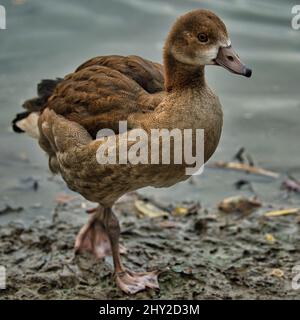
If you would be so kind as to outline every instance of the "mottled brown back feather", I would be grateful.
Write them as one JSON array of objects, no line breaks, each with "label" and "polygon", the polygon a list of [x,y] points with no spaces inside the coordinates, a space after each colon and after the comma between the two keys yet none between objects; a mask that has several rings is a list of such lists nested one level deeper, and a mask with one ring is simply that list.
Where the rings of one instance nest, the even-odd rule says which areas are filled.
[{"label": "mottled brown back feather", "polygon": [[109,128],[115,130],[118,134],[118,124],[120,120],[125,120],[134,113],[149,112],[153,111],[157,105],[161,102],[164,94],[163,69],[161,65],[141,58],[136,56],[101,56],[90,60],[79,67],[74,73],[67,75],[64,79],[55,89],[54,93],[48,100],[45,106],[68,119],[79,123],[95,138],[98,131],[103,128]]}]

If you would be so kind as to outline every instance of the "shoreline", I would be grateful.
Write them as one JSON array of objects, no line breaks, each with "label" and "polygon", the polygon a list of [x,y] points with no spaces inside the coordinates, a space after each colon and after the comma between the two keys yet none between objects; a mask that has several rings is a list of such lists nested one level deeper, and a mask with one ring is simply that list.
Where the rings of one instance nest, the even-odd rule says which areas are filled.
[{"label": "shoreline", "polygon": [[[136,202],[157,205],[153,199],[148,199],[136,193],[131,193],[119,201],[115,206],[115,211],[121,222],[121,243],[127,248],[127,252],[123,257],[125,265],[137,271],[157,268],[166,270],[159,277],[161,288],[160,294],[151,290],[132,296],[127,296],[119,291],[114,284],[111,273],[112,267],[111,256],[99,262],[87,254],[77,257],[75,262],[71,262],[75,237],[81,226],[88,218],[80,200],[76,198],[56,205],[52,220],[41,218],[28,227],[15,223],[0,227],[0,247],[1,263],[7,267],[7,290],[0,290],[0,299],[166,299],[300,299],[300,290],[292,290],[293,268],[300,260],[299,215],[294,214],[287,216],[265,217],[264,212],[271,210],[266,204],[243,217],[239,212],[223,213],[216,209],[206,209],[193,202],[185,203],[174,212],[174,205],[158,209],[166,211],[168,215],[158,215],[153,219],[137,210]],[[267,238],[271,234],[273,238]]]}]

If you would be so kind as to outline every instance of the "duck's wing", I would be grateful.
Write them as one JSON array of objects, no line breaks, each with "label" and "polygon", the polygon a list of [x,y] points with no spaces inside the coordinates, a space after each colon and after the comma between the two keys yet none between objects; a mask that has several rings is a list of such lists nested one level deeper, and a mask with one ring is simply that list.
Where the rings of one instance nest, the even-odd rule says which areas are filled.
[{"label": "duck's wing", "polygon": [[149,60],[134,55],[126,56],[114,55],[109,56],[102,56],[90,59],[77,68],[76,72],[92,66],[104,66],[114,70],[118,71],[129,78],[133,80],[137,83],[145,90],[149,93],[154,93],[164,91],[164,86],[163,67],[161,64],[153,62]]},{"label": "duck's wing", "polygon": [[[123,194],[133,189],[133,185],[139,187],[145,185],[140,181],[139,183],[137,179],[143,171],[133,166],[115,165],[99,162],[97,156],[98,149],[103,142],[102,139],[94,140],[85,129],[80,124],[68,120],[64,117],[56,114],[53,110],[45,109],[43,113],[40,117],[40,130],[49,145],[48,151],[50,162],[50,168],[53,172],[60,173],[70,189],[78,192],[90,201],[99,202],[103,205],[110,206]],[[151,174],[151,179],[155,179],[155,175]],[[117,143],[115,147],[117,151],[119,147]],[[131,142],[127,142],[129,147]],[[147,181],[146,185],[150,184]]]},{"label": "duck's wing", "polygon": [[160,64],[135,56],[103,56],[91,59],[82,65],[73,73],[67,76],[59,82],[54,92],[47,102],[45,107],[52,110],[70,120],[81,124],[91,135],[94,139],[99,130],[105,128],[113,129],[118,134],[119,120],[127,120],[129,116],[135,113],[143,113],[152,112],[162,100],[164,95],[164,89],[163,68]]}]

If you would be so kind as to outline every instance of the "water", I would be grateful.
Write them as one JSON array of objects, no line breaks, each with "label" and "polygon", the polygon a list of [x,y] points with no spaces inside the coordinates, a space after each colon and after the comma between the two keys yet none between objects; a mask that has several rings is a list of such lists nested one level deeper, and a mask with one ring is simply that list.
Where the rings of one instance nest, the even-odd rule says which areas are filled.
[{"label": "water", "polygon": [[[58,177],[54,182],[48,170],[46,157],[33,140],[25,136],[14,134],[10,128],[10,121],[20,109],[21,102],[35,95],[36,85],[41,79],[59,77],[71,72],[80,64],[93,56],[111,54],[136,54],[155,61],[161,61],[161,51],[166,34],[177,16],[192,9],[203,7],[213,10],[226,22],[234,47],[244,61],[253,68],[253,78],[247,79],[235,76],[220,68],[207,67],[208,83],[217,91],[223,105],[225,121],[221,142],[212,160],[230,160],[239,147],[244,146],[260,165],[276,171],[300,176],[299,156],[300,152],[299,134],[300,102],[299,80],[300,70],[300,32],[291,29],[291,11],[294,1],[255,1],[251,0],[211,1],[189,1],[109,0],[74,1],[58,0],[47,1],[33,0],[2,1],[7,11],[7,31],[0,30],[1,45],[0,50],[0,97],[1,115],[0,119],[1,151],[0,165],[1,187],[1,208],[8,204],[14,207],[22,207],[26,210],[11,214],[1,214],[0,222],[18,219],[29,221],[40,214],[48,216],[53,211],[55,195],[67,188]],[[141,191],[147,195],[157,197],[162,201],[200,200],[206,206],[213,206],[225,196],[238,193],[231,186],[242,174],[206,169],[204,175],[193,179],[193,184],[185,182],[168,189],[157,190],[150,188]],[[280,182],[251,177],[256,191],[264,201],[288,205],[300,199],[284,200],[279,189]],[[35,179],[40,186],[36,192],[32,187]]]}]

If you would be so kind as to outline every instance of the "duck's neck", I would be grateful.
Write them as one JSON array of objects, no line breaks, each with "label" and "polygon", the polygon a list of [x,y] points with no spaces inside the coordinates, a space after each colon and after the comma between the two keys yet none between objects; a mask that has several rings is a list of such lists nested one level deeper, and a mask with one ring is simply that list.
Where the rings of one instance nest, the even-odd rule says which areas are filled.
[{"label": "duck's neck", "polygon": [[171,92],[175,90],[179,90],[187,88],[200,88],[205,86],[204,66],[196,66],[182,63],[176,60],[169,52],[165,52],[163,58],[164,62],[165,82],[165,87],[167,92]]}]

